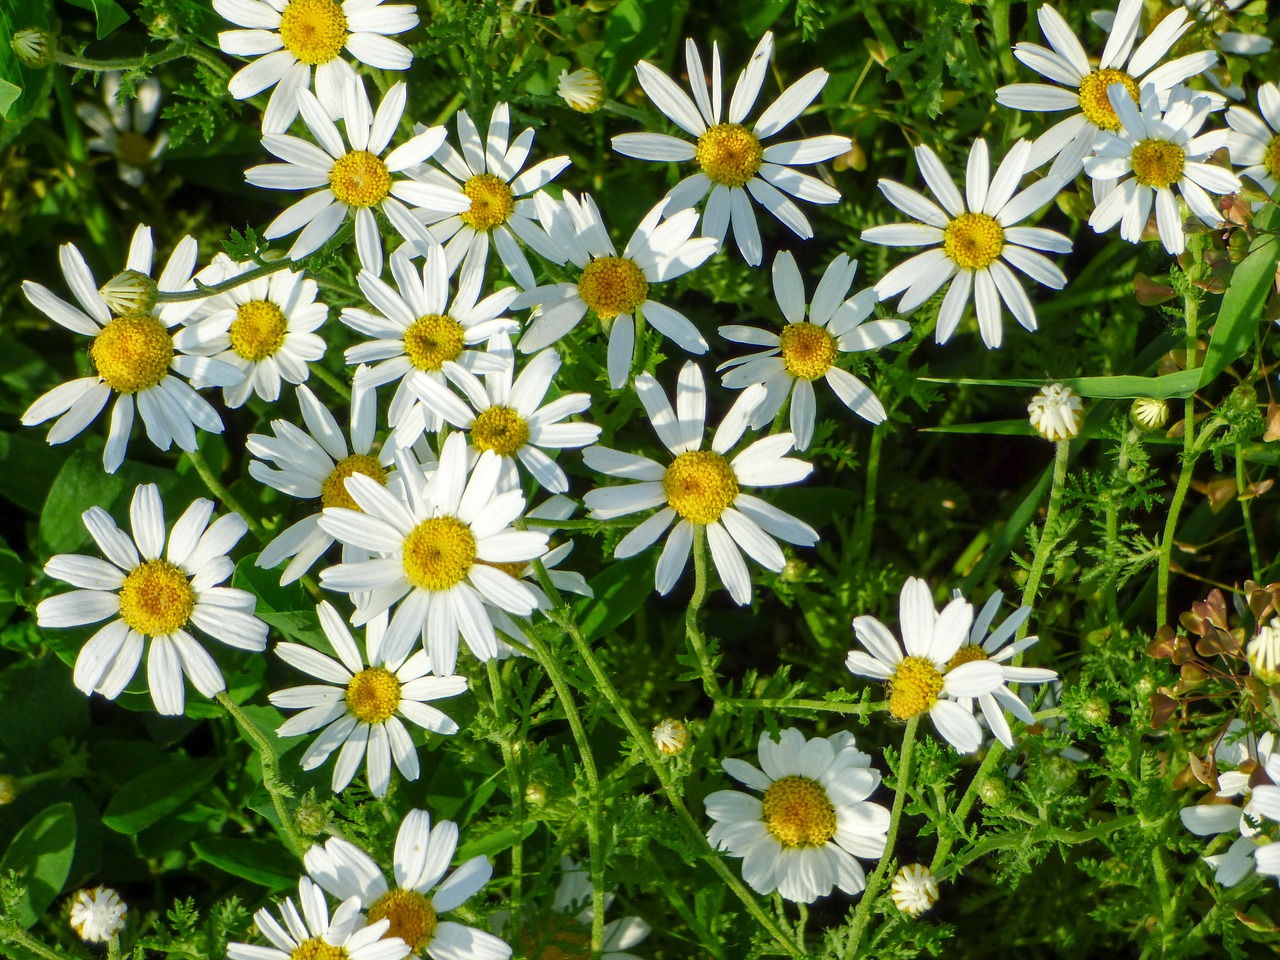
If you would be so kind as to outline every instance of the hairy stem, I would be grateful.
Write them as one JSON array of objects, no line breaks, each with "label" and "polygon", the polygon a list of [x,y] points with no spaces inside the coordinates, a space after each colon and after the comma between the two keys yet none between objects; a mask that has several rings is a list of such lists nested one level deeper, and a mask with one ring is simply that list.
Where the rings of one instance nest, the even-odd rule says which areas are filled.
[{"label": "hairy stem", "polygon": [[224,690],[215,695],[216,701],[225,708],[245,733],[254,743],[258,750],[264,785],[271,797],[279,822],[281,832],[291,852],[300,858],[309,846],[299,832],[287,800],[293,793],[284,783],[280,774],[279,759],[274,747],[270,741]]},{"label": "hairy stem", "polygon": [[[500,733],[499,744],[503,758],[514,817],[520,831],[515,842],[510,849],[511,867],[510,905],[511,917],[511,938],[518,941],[521,918],[523,871],[523,830],[525,823],[525,802],[524,789],[513,745],[505,733]],[[486,663],[495,719],[499,727],[511,714],[507,707],[504,691],[496,659],[490,659]]]},{"label": "hairy stem", "polygon": [[694,540],[692,548],[695,577],[694,591],[686,613],[686,635],[693,650],[698,659],[705,691],[713,701],[721,700],[722,692],[707,650],[705,638],[698,621],[708,592],[708,548],[706,526],[694,525]]},{"label": "hairy stem", "polygon": [[[1157,620],[1159,627],[1170,623],[1168,612],[1168,591],[1173,545],[1182,506],[1189,488],[1197,456],[1195,426],[1195,400],[1193,394],[1185,399],[1184,414],[1183,449],[1179,475],[1168,513],[1160,544],[1160,556],[1157,574]],[[1195,369],[1197,362],[1197,341],[1198,299],[1195,286],[1189,283],[1184,298],[1184,313],[1186,324],[1186,369]]]},{"label": "hairy stem", "polygon": [[[1069,440],[1061,440],[1056,443],[1055,462],[1046,517],[1022,597],[1021,606],[1033,606],[1037,598],[1041,581],[1050,555],[1061,539],[1058,529],[1058,521],[1069,459]],[[1017,635],[1020,640],[1029,630],[1029,619],[1020,626]],[[1021,666],[1022,653],[1014,656],[1013,666]]]},{"label": "hairy stem", "polygon": [[260,522],[247,511],[214,474],[214,473],[197,448],[193,451],[186,451],[186,455],[204,483],[225,508],[231,509],[245,520],[248,527],[259,541],[266,540],[266,533]]}]

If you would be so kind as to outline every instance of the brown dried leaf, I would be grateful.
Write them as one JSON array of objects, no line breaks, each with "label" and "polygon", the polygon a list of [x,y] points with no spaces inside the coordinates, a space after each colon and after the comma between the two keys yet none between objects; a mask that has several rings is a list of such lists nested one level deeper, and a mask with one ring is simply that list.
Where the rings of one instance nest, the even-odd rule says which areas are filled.
[{"label": "brown dried leaf", "polygon": [[1198,781],[1215,790],[1219,789],[1216,763],[1216,759],[1211,755],[1207,764],[1199,759],[1195,754],[1188,754],[1189,768]]},{"label": "brown dried leaf", "polygon": [[1216,514],[1222,511],[1236,499],[1237,493],[1237,483],[1234,477],[1221,477],[1209,481],[1205,486],[1205,492],[1211,511]]},{"label": "brown dried leaf", "polygon": [[1175,641],[1172,657],[1174,664],[1180,666],[1195,659],[1195,655],[1189,639],[1183,635],[1179,635]]},{"label": "brown dried leaf", "polygon": [[1180,669],[1181,682],[1188,688],[1202,683],[1210,676],[1204,664],[1198,661],[1192,661],[1183,664]]},{"label": "brown dried leaf", "polygon": [[1158,729],[1166,724],[1177,708],[1177,701],[1163,692],[1158,692],[1150,695],[1150,705],[1152,710],[1151,729]]},{"label": "brown dried leaf", "polygon": [[1153,280],[1144,274],[1139,272],[1134,276],[1134,288],[1136,297],[1139,303],[1145,306],[1157,305],[1173,299],[1177,296],[1177,292],[1173,287]]}]

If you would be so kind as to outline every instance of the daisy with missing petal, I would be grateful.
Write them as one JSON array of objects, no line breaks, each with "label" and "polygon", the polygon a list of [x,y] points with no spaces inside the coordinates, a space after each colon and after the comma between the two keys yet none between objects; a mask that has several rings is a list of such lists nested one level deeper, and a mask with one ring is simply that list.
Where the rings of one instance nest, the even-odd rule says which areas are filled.
[{"label": "daisy with missing petal", "polygon": [[245,376],[239,369],[222,361],[180,353],[169,330],[196,307],[197,303],[174,303],[156,311],[154,291],[174,292],[193,289],[192,278],[198,247],[193,237],[182,238],[155,283],[150,282],[154,247],[149,226],[137,227],[125,265],[130,276],[143,279],[152,294],[130,312],[113,314],[78,248],[66,243],[58,250],[63,273],[82,310],[65,301],[38,283],[23,281],[23,293],[44,314],[68,330],[94,338],[88,353],[97,375],[66,382],[41,396],[23,413],[22,424],[30,426],[58,417],[47,437],[49,444],[61,444],[76,436],[97,417],[114,392],[118,394],[103,455],[104,470],[113,474],[124,460],[136,407],[144,422],[148,438],[162,451],[175,444],[184,451],[197,449],[196,426],[211,433],[222,433],[223,424],[216,410],[175,374],[215,386],[233,386]]},{"label": "daisy with missing petal", "polygon": [[212,697],[226,688],[222,673],[213,659],[187,630],[192,626],[229,647],[259,653],[266,647],[267,625],[254,616],[256,597],[244,590],[216,586],[232,574],[235,565],[227,555],[248,529],[243,518],[228,514],[209,524],[215,504],[205,499],[195,499],[166,535],[163,505],[154,483],[136,487],[130,510],[133,537],[123,533],[104,509],[94,506],[82,515],[83,522],[107,559],[60,553],[47,562],[44,573],[78,588],[43,600],[36,609],[38,626],[49,629],[79,626],[113,618],[87,641],[76,660],[72,679],[79,690],[115,699],[133,678],[148,637],[151,641],[147,659],[148,684],[156,710],[165,716],[182,714],[185,700],[183,673],[204,696]]},{"label": "daisy with missing petal", "polygon": [[436,960],[507,960],[511,954],[510,946],[491,934],[441,917],[477,895],[492,876],[492,864],[482,853],[466,861],[444,879],[457,848],[459,829],[452,821],[438,821],[433,828],[428,812],[419,809],[408,812],[399,829],[393,855],[394,888],[385,878],[383,866],[357,847],[337,837],[312,847],[303,858],[308,873],[319,886],[335,896],[357,900],[371,922],[390,924],[384,936],[404,940],[412,953]]},{"label": "daisy with missing petal", "polygon": [[921,579],[909,578],[904,585],[900,597],[900,626],[904,640],[901,646],[887,628],[873,616],[859,616],[852,622],[857,638],[870,653],[851,649],[845,664],[852,674],[888,681],[888,710],[895,719],[904,721],[928,713],[939,733],[961,753],[974,753],[982,743],[982,731],[971,709],[955,701],[960,698],[972,700],[1003,686],[1002,666],[989,660],[977,660],[953,665],[953,658],[969,638],[973,615],[972,607],[961,598],[954,598],[939,615],[935,608],[928,585]]},{"label": "daisy with missing petal", "polygon": [[1140,107],[1134,104],[1120,86],[1113,85],[1109,92],[1122,124],[1116,133],[1099,133],[1095,155],[1085,161],[1085,171],[1096,183],[1109,181],[1088,223],[1098,233],[1120,224],[1120,237],[1132,243],[1140,242],[1154,202],[1159,237],[1168,254],[1179,255],[1185,248],[1185,234],[1174,187],[1196,217],[1210,227],[1216,227],[1224,217],[1207,191],[1224,196],[1240,190],[1240,181],[1228,170],[1208,162],[1212,154],[1227,143],[1229,130],[1215,130],[1197,135],[1212,107],[1208,99],[1181,88],[1170,100],[1168,110],[1162,111],[1154,88],[1143,89]]},{"label": "daisy with missing petal", "polygon": [[218,35],[221,51],[232,55],[259,58],[242,68],[227,84],[230,94],[241,101],[274,86],[263,120],[263,133],[284,133],[298,114],[298,93],[311,89],[312,71],[315,67],[315,92],[330,117],[336,120],[342,113],[345,86],[358,79],[353,67],[341,57],[344,49],[360,62],[379,69],[407,70],[414,59],[408,47],[388,38],[416,27],[419,21],[413,4],[384,5],[381,0],[213,0],[214,9],[226,19],[248,29],[224,31]]},{"label": "daisy with missing petal", "polygon": [[534,130],[528,127],[509,143],[510,121],[507,103],[496,104],[485,137],[481,137],[468,113],[459,110],[456,120],[459,150],[445,140],[432,157],[434,163],[417,165],[407,171],[410,177],[436,190],[441,203],[421,202],[414,216],[429,226],[432,238],[446,245],[451,273],[462,262],[483,275],[491,243],[496,246],[504,267],[522,288],[532,287],[536,281],[520,245],[521,241],[552,262],[563,263],[565,259],[537,225],[537,214],[531,200],[571,163],[569,156],[550,157],[524,170],[534,139]]},{"label": "daisy with missing petal", "polygon": [[709,348],[701,333],[682,313],[650,298],[650,285],[669,281],[698,267],[716,251],[715,240],[691,238],[699,215],[687,209],[661,219],[668,211],[661,202],[645,215],[619,257],[592,197],[586,193],[578,200],[566,192],[560,204],[543,195],[535,198],[541,221],[559,250],[579,271],[576,281],[537,287],[518,296],[516,307],[539,306],[519,343],[520,352],[529,353],[551,345],[569,333],[590,310],[608,332],[607,370],[611,387],[618,390],[625,385],[633,362],[637,320],[641,319],[689,353],[701,355]]},{"label": "daisy with missing petal", "polygon": [[1227,112],[1226,119],[1231,130],[1226,141],[1232,164],[1243,168],[1238,176],[1254,181],[1269,195],[1273,195],[1280,180],[1280,90],[1274,82],[1260,85],[1257,96],[1261,117],[1243,106],[1232,106]]},{"label": "daisy with missing petal", "polygon": [[864,324],[878,300],[874,290],[868,289],[846,299],[858,265],[842,253],[829,264],[810,304],[806,304],[803,280],[790,252],[778,253],[773,266],[773,289],[786,322],[779,334],[753,327],[730,325],[719,327],[719,335],[731,341],[768,348],[762,352],[728,361],[716,369],[724,372],[723,385],[733,390],[761,382],[766,388],[766,398],[755,410],[749,426],[759,430],[771,422],[791,395],[790,424],[798,450],[808,449],[812,436],[817,404],[812,382],[822,377],[849,409],[872,424],[883,422],[887,414],[874,392],[859,379],[835,365],[840,354],[872,350],[900,339],[909,332],[909,325],[900,320],[875,320]]},{"label": "daisy with missing petal", "polygon": [[296,260],[317,250],[337,232],[349,212],[353,215],[357,250],[362,267],[378,276],[383,269],[383,247],[374,210],[379,208],[404,239],[429,245],[431,240],[404,204],[447,204],[455,202],[436,188],[396,176],[436,152],[445,137],[443,126],[428,128],[384,155],[397,129],[406,106],[406,85],[402,82],[390,87],[374,114],[362,78],[346,85],[341,113],[346,135],[345,140],[313,94],[303,89],[297,95],[304,122],[318,145],[286,134],[265,133],[262,142],[268,151],[285,162],[255,166],[245,171],[247,183],[270,189],[295,190],[319,189],[287,208],[269,224],[264,234],[268,240],[299,233],[287,255]]},{"label": "daisy with missing petal", "polygon": [[147,171],[154,169],[169,140],[166,132],[151,135],[160,111],[161,87],[159,81],[152,76],[137,85],[132,105],[118,101],[121,73],[112,71],[103,75],[101,86],[105,110],[93,103],[79,104],[76,109],[77,116],[98,134],[86,142],[90,150],[111,154],[116,157],[120,179],[137,189],[143,185]]},{"label": "daisy with missing petal", "polygon": [[950,281],[937,318],[936,341],[946,343],[958,325],[972,296],[983,341],[990,349],[1002,345],[1002,301],[1026,330],[1034,331],[1038,326],[1031,302],[1010,266],[1055,290],[1067,284],[1064,273],[1038,250],[1065,254],[1073,248],[1069,238],[1041,227],[1020,227],[1016,225],[1050,202],[1062,186],[1062,180],[1050,176],[1015,194],[1026,168],[1030,144],[1018,141],[991,177],[987,144],[979,138],[970,150],[963,198],[940,159],[924,144],[914,149],[924,179],[942,206],[898,182],[881,179],[878,186],[892,204],[921,222],[875,226],[861,232],[862,240],[894,246],[934,246],[894,268],[876,284],[875,290],[882,300],[903,292],[898,311],[911,313]]},{"label": "daisy with missing petal", "polygon": [[773,34],[764,34],[735,86],[726,115],[722,115],[721,65],[717,46],[713,45],[710,90],[699,51],[692,40],[687,38],[685,50],[692,101],[669,76],[644,60],[636,65],[637,79],[654,104],[674,123],[697,140],[693,142],[663,134],[637,133],[615,136],[612,141],[614,151],[638,159],[665,162],[696,161],[700,169],[673,188],[667,196],[669,214],[693,206],[709,194],[702,225],[702,235],[723,243],[730,225],[740,252],[749,265],[759,265],[764,254],[750,196],[802,239],[813,237],[811,225],[791,198],[830,205],[839,201],[839,192],[821,180],[798,171],[793,166],[814,164],[846,153],[851,147],[850,138],[830,135],[764,146],[764,142],[794,121],[820,93],[828,77],[826,70],[815,69],[790,86],[764,111],[749,130],[744,124],[759,96],[773,52]]},{"label": "daisy with missing petal", "polygon": [[760,767],[735,758],[722,761],[725,772],[751,789],[764,793],[760,798],[735,790],[718,791],[705,798],[706,813],[717,822],[707,834],[711,846],[743,859],[742,874],[745,882],[764,896],[776,891],[786,900],[807,903],[831,893],[833,886],[851,895],[865,888],[865,872],[855,858],[875,860],[884,855],[890,818],[887,808],[867,800],[880,784],[880,773],[871,767],[871,757],[856,748],[853,735],[843,731],[830,737],[807,739],[795,728],[782,729],[776,742],[768,732],[761,735],[758,750]]},{"label": "daisy with missing petal", "polygon": [[1119,84],[1132,102],[1137,102],[1141,91],[1150,85],[1162,102],[1167,102],[1169,92],[1178,84],[1209,69],[1218,60],[1214,51],[1195,52],[1155,67],[1192,25],[1185,8],[1177,8],[1164,17],[1150,35],[1134,50],[1143,9],[1143,0],[1121,0],[1097,69],[1092,67],[1080,42],[1057,10],[1045,4],[1038,13],[1042,31],[1053,50],[1028,42],[1015,43],[1014,54],[1024,64],[1055,83],[1010,84],[997,90],[997,103],[1014,109],[1046,112],[1077,111],[1048,130],[1036,142],[1030,154],[1028,168],[1034,169],[1063,152],[1073,158],[1069,168],[1062,173],[1073,178],[1099,131],[1119,131],[1121,122],[1107,91],[1112,85]]},{"label": "daisy with missing petal", "polygon": [[761,438],[729,460],[728,454],[741,438],[754,407],[763,398],[764,388],[757,384],[744,390],[716,430],[709,450],[703,450],[707,395],[702,371],[690,360],[680,371],[674,411],[656,380],[648,372],[636,378],[636,390],[656,432],[674,459],[667,467],[649,458],[594,445],[583,452],[586,465],[603,474],[640,482],[592,490],[583,497],[592,519],[605,520],[661,507],[618,542],[613,555],[619,560],[637,554],[663,536],[675,521],[656,567],[655,586],[660,595],[668,593],[683,573],[696,535],[706,537],[716,570],[734,601],[742,606],[751,600],[751,579],[741,552],[773,572],[782,571],[786,560],[775,539],[810,547],[820,538],[812,527],[758,498],[742,492],[742,486],[776,486],[797,483],[812,473],[812,465],[784,455],[792,449],[795,438],[787,432]]},{"label": "daisy with missing petal", "polygon": [[360,510],[329,506],[322,512],[321,528],[342,542],[370,550],[377,558],[328,568],[320,574],[322,587],[352,594],[371,593],[353,619],[360,625],[398,603],[381,649],[388,660],[405,656],[421,634],[437,676],[453,674],[460,634],[479,661],[491,659],[498,653],[493,621],[485,614],[485,601],[518,616],[529,616],[537,606],[536,594],[499,565],[525,563],[547,552],[547,534],[511,528],[526,505],[521,491],[496,492],[502,463],[493,451],[483,453],[469,472],[465,436],[454,432],[443,444],[438,467],[428,480],[407,448],[396,455],[407,498],[402,500],[370,478],[358,474],[348,478],[345,487]]},{"label": "daisy with missing petal", "polygon": [[254,914],[255,927],[271,946],[231,943],[227,945],[227,960],[403,960],[411,950],[402,939],[386,936],[390,922],[384,919],[365,920],[359,898],[347,898],[331,915],[322,890],[307,876],[300,878],[298,890],[300,909],[290,897],[278,903],[282,922],[277,920],[265,907]]},{"label": "daisy with missing petal", "polygon": [[369,789],[376,797],[384,796],[389,788],[392,759],[406,781],[419,778],[418,754],[403,720],[445,737],[457,733],[458,725],[429,701],[455,696],[467,690],[466,678],[458,676],[431,676],[430,658],[421,650],[410,656],[386,657],[383,642],[388,621],[385,613],[370,620],[366,628],[364,658],[335,608],[323,601],[317,608],[320,623],[338,657],[337,661],[301,643],[277,643],[274,651],[289,664],[325,682],[271,692],[269,702],[285,710],[303,710],[276,729],[280,738],[302,735],[324,728],[299,761],[304,772],[322,765],[334,750],[342,747],[332,777],[332,790],[338,794],[351,782],[366,754]]}]

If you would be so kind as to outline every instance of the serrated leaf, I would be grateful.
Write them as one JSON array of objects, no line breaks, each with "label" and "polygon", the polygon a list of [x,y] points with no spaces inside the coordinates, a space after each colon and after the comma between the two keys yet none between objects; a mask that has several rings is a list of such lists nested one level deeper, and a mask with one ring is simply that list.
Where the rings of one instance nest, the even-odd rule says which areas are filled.
[{"label": "serrated leaf", "polygon": [[183,758],[145,772],[124,785],[112,799],[103,815],[103,823],[111,829],[123,834],[136,834],[178,808],[202,789],[218,770],[219,763],[209,760],[195,760]]},{"label": "serrated leaf", "polygon": [[12,870],[17,871],[26,889],[26,897],[20,905],[20,920],[24,927],[31,927],[62,890],[69,874],[74,856],[77,832],[75,814],[71,803],[63,802],[46,808],[25,825],[11,841],[0,864],[0,877]]}]

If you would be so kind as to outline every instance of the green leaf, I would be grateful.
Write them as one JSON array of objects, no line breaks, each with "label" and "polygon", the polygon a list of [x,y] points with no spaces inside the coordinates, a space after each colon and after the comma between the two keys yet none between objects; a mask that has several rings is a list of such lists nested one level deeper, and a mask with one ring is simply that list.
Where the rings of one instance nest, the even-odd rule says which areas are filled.
[{"label": "green leaf", "polygon": [[591,641],[607,634],[629,619],[654,591],[653,568],[657,559],[645,554],[609,564],[601,573],[589,581],[595,597],[579,600],[575,607],[576,618],[586,639]]},{"label": "green leaf", "polygon": [[22,93],[21,87],[7,80],[0,78],[0,116],[7,116],[9,109],[18,99]]},{"label": "green leaf", "polygon": [[493,856],[529,838],[537,829],[537,822],[530,821],[523,824],[522,827],[512,826],[505,827],[489,835],[469,842],[459,846],[454,858],[463,862],[478,855]]},{"label": "green leaf", "polygon": [[1185,370],[1156,377],[1147,377],[1128,375],[1101,377],[1053,378],[1043,380],[1023,379],[999,380],[931,378],[926,376],[919,379],[928,382],[967,385],[1009,387],[1026,390],[1033,390],[1054,383],[1063,383],[1083,397],[1098,399],[1119,399],[1149,397],[1161,399],[1184,398],[1191,395],[1200,384],[1200,370]]},{"label": "green leaf", "polygon": [[956,424],[924,428],[921,432],[956,434],[967,434],[1013,436],[1038,436],[1027,418],[1008,420],[979,423]]},{"label": "green leaf", "polygon": [[71,452],[65,448],[50,447],[44,441],[28,434],[0,433],[0,496],[34,514],[39,513],[46,501],[47,495],[59,471]]},{"label": "green leaf", "polygon": [[227,873],[260,885],[274,891],[292,888],[297,882],[297,861],[283,850],[278,844],[265,842],[215,838],[192,843],[192,848],[197,856]]},{"label": "green leaf", "polygon": [[183,758],[150,770],[125,784],[112,799],[103,816],[103,823],[111,829],[123,834],[136,834],[176,809],[201,790],[217,771],[220,764],[209,760],[193,760]]},{"label": "green leaf", "polygon": [[76,819],[72,804],[64,802],[48,807],[26,824],[11,841],[0,865],[0,876],[11,870],[17,870],[26,889],[26,899],[20,904],[20,919],[24,927],[31,927],[62,890],[71,869],[76,843]]},{"label": "green leaf", "polygon": [[67,0],[74,6],[93,12],[97,22],[97,39],[102,39],[129,20],[129,14],[114,0]]},{"label": "green leaf", "polygon": [[300,584],[296,582],[282,587],[279,583],[279,572],[256,567],[257,553],[253,553],[238,561],[230,586],[248,591],[257,597],[256,615],[270,626],[284,634],[288,638],[330,653],[331,649],[319,626],[315,605],[309,600]]}]

